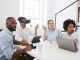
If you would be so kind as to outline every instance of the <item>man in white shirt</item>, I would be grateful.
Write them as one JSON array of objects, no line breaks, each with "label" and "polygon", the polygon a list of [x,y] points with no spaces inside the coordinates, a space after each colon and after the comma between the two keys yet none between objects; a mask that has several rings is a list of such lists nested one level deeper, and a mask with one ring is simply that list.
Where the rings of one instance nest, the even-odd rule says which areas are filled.
[{"label": "man in white shirt", "polygon": [[19,17],[18,20],[20,24],[20,27],[16,29],[18,30],[15,32],[15,39],[20,41],[24,41],[30,43],[31,43],[32,39],[33,39],[34,35],[33,31],[27,26],[25,25],[31,22],[29,21],[31,20],[28,20],[24,17]]},{"label": "man in white shirt", "polygon": [[[6,26],[0,33],[0,60],[11,60],[12,58],[16,58],[17,57],[21,54],[25,53],[26,51],[30,51],[32,49],[31,45],[30,45],[26,43],[25,44],[21,42],[17,41],[13,38],[13,31],[17,30],[16,29],[16,23],[17,25],[15,18],[11,17],[8,17],[6,21]],[[19,44],[17,45],[23,44],[21,45],[25,45],[27,46],[23,49],[19,49],[21,50],[14,51],[14,44]]]}]

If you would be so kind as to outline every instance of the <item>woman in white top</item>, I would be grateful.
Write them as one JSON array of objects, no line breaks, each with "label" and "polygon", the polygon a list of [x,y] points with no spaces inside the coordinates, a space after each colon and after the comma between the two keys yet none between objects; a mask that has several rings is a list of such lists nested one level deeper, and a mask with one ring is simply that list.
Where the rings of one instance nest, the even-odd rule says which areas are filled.
[{"label": "woman in white top", "polygon": [[20,27],[16,29],[18,30],[15,32],[15,39],[17,40],[26,42],[31,43],[32,40],[35,35],[33,32],[33,30],[29,28],[26,24],[30,23],[31,22],[24,17],[19,17],[18,20],[20,24]]},{"label": "woman in white top", "polygon": [[66,32],[61,36],[64,38],[73,40],[71,39],[75,40],[76,39],[78,40],[74,42],[78,43],[78,48],[79,46],[79,36],[78,32],[75,31],[75,29],[76,25],[74,20],[68,19],[69,20],[65,20],[63,24],[63,27]]},{"label": "woman in white top", "polygon": [[[47,24],[48,26],[48,31],[46,28],[45,31],[47,31],[47,36],[47,40],[51,42],[52,44],[52,41],[56,41],[56,38],[60,36],[61,35],[61,31],[57,30],[54,26],[54,24],[53,20],[48,20]],[[44,33],[45,34],[46,34],[46,32]],[[46,38],[46,35],[43,36],[45,36]]]}]

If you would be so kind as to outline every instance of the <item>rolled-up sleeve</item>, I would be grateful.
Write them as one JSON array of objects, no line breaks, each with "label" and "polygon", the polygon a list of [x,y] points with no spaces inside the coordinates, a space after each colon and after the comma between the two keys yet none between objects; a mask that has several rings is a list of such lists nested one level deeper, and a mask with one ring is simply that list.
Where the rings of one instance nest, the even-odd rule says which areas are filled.
[{"label": "rolled-up sleeve", "polygon": [[0,45],[1,45],[1,49],[3,53],[7,59],[11,59],[13,55],[14,51],[13,45],[13,41],[11,37],[9,36],[4,35],[6,36],[0,38],[3,40],[1,40],[1,44]]}]

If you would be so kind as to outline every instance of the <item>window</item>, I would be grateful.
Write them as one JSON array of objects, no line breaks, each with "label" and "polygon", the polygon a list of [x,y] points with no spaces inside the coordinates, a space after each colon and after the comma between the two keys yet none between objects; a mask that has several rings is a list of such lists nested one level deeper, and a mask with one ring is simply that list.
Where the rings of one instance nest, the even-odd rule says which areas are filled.
[{"label": "window", "polygon": [[[45,12],[46,12],[44,8],[45,6],[44,3],[45,1],[47,1],[47,0],[20,0],[20,2],[19,3],[21,4],[19,5],[19,16],[23,16],[26,17],[26,18],[31,20],[31,23],[30,23],[31,25],[35,25],[35,24],[42,24],[42,20],[46,20],[44,19],[46,17],[42,15],[45,15]],[[48,6],[46,5],[46,6]],[[45,12],[44,11],[45,11]],[[44,13],[43,13],[44,12]],[[47,13],[46,13],[47,14]],[[47,18],[47,17],[46,18]]]}]

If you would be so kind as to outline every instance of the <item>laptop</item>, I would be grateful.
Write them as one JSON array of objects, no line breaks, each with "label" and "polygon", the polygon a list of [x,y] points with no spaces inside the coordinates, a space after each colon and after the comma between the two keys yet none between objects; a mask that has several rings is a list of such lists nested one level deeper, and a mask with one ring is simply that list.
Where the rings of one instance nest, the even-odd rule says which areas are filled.
[{"label": "laptop", "polygon": [[39,43],[40,41],[41,36],[37,36],[33,38],[32,43]]},{"label": "laptop", "polygon": [[74,52],[77,52],[77,40],[75,38],[74,40],[63,38],[57,38],[57,42],[59,47],[60,48]]}]

